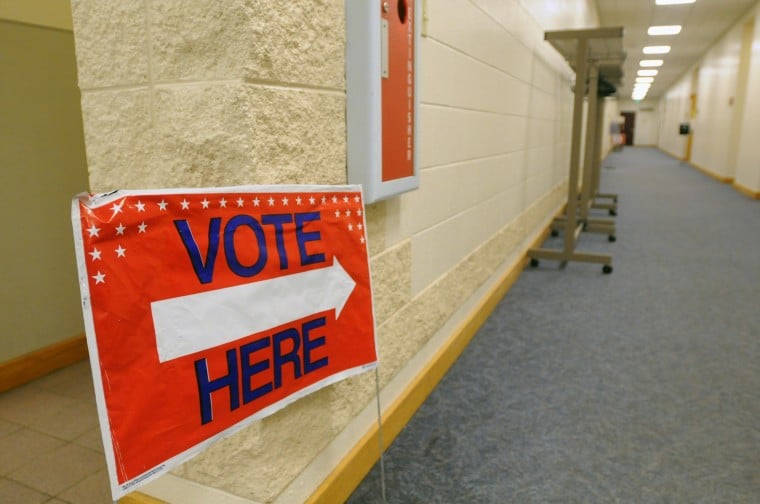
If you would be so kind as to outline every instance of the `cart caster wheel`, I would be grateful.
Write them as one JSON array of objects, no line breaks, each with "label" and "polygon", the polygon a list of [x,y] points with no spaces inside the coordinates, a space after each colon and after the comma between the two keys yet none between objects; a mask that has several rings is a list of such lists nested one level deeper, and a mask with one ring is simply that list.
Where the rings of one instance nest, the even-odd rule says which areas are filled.
[{"label": "cart caster wheel", "polygon": [[611,274],[613,270],[613,269],[611,265],[604,265],[602,270],[604,274]]},{"label": "cart caster wheel", "polygon": [[609,235],[608,237],[608,241],[611,242],[616,242],[616,236],[614,235]]},{"label": "cart caster wheel", "polygon": [[530,266],[534,268],[538,266],[539,264],[539,260],[535,258],[531,258],[530,261]]},{"label": "cart caster wheel", "polygon": [[612,209],[609,210],[609,215],[612,216],[617,216],[617,211]]},{"label": "cart caster wheel", "polygon": [[553,237],[557,237],[559,234],[560,233],[556,230],[552,229],[551,232],[551,236]]}]

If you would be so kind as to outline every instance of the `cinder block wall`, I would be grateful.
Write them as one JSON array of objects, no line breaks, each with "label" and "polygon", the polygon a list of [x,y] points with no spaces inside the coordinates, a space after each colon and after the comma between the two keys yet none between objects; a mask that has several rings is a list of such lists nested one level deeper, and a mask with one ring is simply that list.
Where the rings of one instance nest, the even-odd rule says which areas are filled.
[{"label": "cinder block wall", "polygon": [[[170,0],[134,2],[95,0],[72,0],[88,164],[92,189],[291,183],[346,183],[344,44],[344,2],[340,0],[269,2],[250,0]],[[367,216],[380,357],[380,384],[385,387],[467,298],[565,202],[572,102],[569,67],[543,41],[543,28],[519,1],[427,0],[421,52],[421,189],[368,207]],[[174,472],[183,478],[258,502],[272,502],[375,397],[373,374],[347,380],[308,397],[216,445]],[[564,6],[565,28],[577,27],[577,9],[587,9],[586,0]]]}]

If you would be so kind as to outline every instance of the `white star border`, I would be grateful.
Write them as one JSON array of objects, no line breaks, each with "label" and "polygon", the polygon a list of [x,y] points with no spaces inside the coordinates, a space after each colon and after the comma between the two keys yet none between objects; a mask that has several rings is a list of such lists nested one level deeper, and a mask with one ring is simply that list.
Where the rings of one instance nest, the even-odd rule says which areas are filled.
[{"label": "white star border", "polygon": [[[218,209],[229,211],[252,209],[258,214],[287,211],[294,212],[316,210],[333,223],[344,227],[347,232],[366,247],[366,226],[364,209],[360,193],[355,191],[271,192],[228,193],[213,193],[125,196],[110,205],[97,210],[103,212],[102,219],[96,223],[87,221],[97,219],[96,211],[85,206],[83,218],[83,231],[86,244],[86,262],[89,275],[96,285],[105,284],[108,275],[101,251],[95,245],[106,238],[123,237],[128,231],[147,236],[150,226],[145,220],[171,215],[169,210],[176,210],[178,216],[188,211],[208,213]],[[113,251],[116,259],[123,262],[127,257],[127,250],[118,242]],[[130,212],[146,219],[126,227],[123,221]],[[118,222],[114,220],[118,215],[123,220]],[[177,202],[172,205],[168,200]]]}]

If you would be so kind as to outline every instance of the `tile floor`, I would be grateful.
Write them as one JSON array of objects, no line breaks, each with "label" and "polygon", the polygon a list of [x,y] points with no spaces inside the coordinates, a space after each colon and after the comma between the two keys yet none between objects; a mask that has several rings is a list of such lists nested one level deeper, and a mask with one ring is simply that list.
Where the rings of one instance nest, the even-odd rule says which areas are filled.
[{"label": "tile floor", "polygon": [[0,394],[0,503],[7,504],[63,503],[78,504],[101,504],[112,503],[99,428],[89,363],[83,361],[15,389]]}]

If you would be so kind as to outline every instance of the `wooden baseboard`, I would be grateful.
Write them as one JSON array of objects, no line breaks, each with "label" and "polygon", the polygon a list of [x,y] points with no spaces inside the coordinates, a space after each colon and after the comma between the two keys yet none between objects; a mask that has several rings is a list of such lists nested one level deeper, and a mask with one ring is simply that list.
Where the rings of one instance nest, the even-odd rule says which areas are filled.
[{"label": "wooden baseboard", "polygon": [[714,179],[720,182],[733,185],[735,189],[753,199],[760,199],[760,191],[755,191],[736,182],[734,178],[721,176],[711,171],[704,167],[690,161],[688,161],[669,152],[658,146],[657,148],[662,152],[669,156],[687,163],[694,168],[700,171]]},{"label": "wooden baseboard", "polygon": [[740,192],[753,199],[760,199],[760,191],[755,191],[739,183],[735,182],[734,181],[733,185],[736,190]]},{"label": "wooden baseboard", "polygon": [[169,504],[164,501],[147,495],[139,492],[133,492],[118,500],[118,504]]},{"label": "wooden baseboard", "polygon": [[689,165],[705,174],[718,181],[723,183],[730,184],[734,182],[734,177],[728,177],[722,176],[706,168],[695,163],[690,161]]},{"label": "wooden baseboard", "polygon": [[[518,278],[529,261],[526,253],[510,270],[503,274],[496,284],[456,329],[451,336],[409,386],[382,414],[382,429],[383,451],[387,448],[409,421],[466,347],[500,301]],[[378,460],[378,427],[376,423],[361,439],[315,491],[306,502],[312,504],[327,504],[345,501],[358,486]],[[549,235],[551,229],[547,228],[531,247],[539,246]]]},{"label": "wooden baseboard", "polygon": [[74,337],[13,359],[0,364],[0,392],[2,392],[31,381],[59,369],[87,358],[88,354],[86,342],[84,335]]}]

